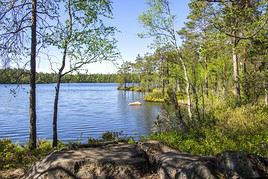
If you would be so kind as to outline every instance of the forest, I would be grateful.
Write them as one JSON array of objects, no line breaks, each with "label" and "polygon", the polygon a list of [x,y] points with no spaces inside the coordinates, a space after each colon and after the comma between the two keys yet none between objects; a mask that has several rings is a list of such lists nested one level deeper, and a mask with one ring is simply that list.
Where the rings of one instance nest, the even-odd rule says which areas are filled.
[{"label": "forest", "polygon": [[[30,84],[29,101],[29,114],[30,130],[28,147],[22,149],[8,140],[0,140],[0,148],[8,148],[10,152],[0,152],[0,169],[16,167],[15,158],[21,156],[20,164],[28,164],[45,156],[51,151],[64,147],[58,136],[58,108],[61,83],[119,83],[118,90],[133,91],[144,93],[144,101],[161,104],[161,110],[153,126],[153,131],[150,135],[142,137],[142,140],[157,140],[168,146],[183,152],[201,155],[214,156],[224,151],[240,151],[257,155],[268,158],[268,29],[268,0],[189,0],[189,14],[183,28],[178,28],[176,21],[179,17],[174,13],[169,0],[146,0],[146,9],[137,17],[143,31],[136,35],[143,39],[151,38],[150,50],[145,54],[139,55],[131,61],[124,61],[118,68],[118,74],[91,74],[79,73],[86,64],[103,61],[116,61],[120,56],[114,36],[117,29],[107,23],[106,18],[112,19],[112,4],[111,0],[91,1],[70,0],[58,3],[51,1],[44,2],[39,0],[15,2],[0,1],[1,8],[0,17],[0,57],[4,67],[0,72],[0,83],[5,84]],[[39,146],[37,141],[36,114],[36,83],[55,83],[55,94],[53,104],[53,134],[51,142],[41,142]],[[51,46],[61,52],[62,59],[54,68],[54,73],[46,73],[36,72],[37,50]],[[9,68],[14,63],[22,63],[23,56],[31,59],[25,63],[28,70]],[[59,11],[62,7],[65,11],[64,22]],[[26,161],[21,157],[26,154],[29,155],[31,161]],[[24,36],[31,37],[31,41],[26,40]],[[49,57],[50,66],[55,65]],[[94,144],[99,140],[90,139]],[[1,166],[1,160],[7,162]],[[108,133],[114,138],[113,133]]]},{"label": "forest", "polygon": [[[268,143],[267,142],[268,94],[267,27],[267,1],[203,1],[193,0],[189,3],[190,11],[187,21],[182,29],[177,29],[175,25],[176,16],[171,11],[169,1],[150,0],[148,4],[148,9],[138,17],[144,28],[144,32],[138,35],[143,38],[153,38],[154,53],[148,53],[143,56],[138,55],[135,62],[124,62],[118,71],[129,77],[135,73],[139,81],[139,86],[133,87],[127,87],[122,85],[121,89],[149,92],[145,95],[145,100],[155,102],[165,102],[162,111],[155,124],[159,133],[152,134],[149,138],[160,140],[167,144],[184,151],[199,154],[215,154],[225,150],[240,150],[267,156]],[[183,45],[178,45],[181,39]]]},{"label": "forest", "polygon": [[[79,73],[77,74],[71,74],[67,75],[62,79],[62,83],[118,83],[122,81],[119,76],[120,75],[114,74],[89,74]],[[5,68],[7,69],[1,70],[0,68],[0,83],[3,84],[28,84],[29,82],[29,76],[30,72],[27,70]],[[44,73],[40,72],[36,74],[36,84],[52,83],[56,83],[57,75],[54,73]],[[130,80],[125,80],[129,83],[133,81],[133,80],[128,79]]]}]

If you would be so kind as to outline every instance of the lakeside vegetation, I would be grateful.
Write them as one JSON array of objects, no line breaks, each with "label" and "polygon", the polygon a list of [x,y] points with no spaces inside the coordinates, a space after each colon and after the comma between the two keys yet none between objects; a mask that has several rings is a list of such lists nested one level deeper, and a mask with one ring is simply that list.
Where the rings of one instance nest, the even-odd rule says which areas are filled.
[{"label": "lakeside vegetation", "polygon": [[0,141],[0,173],[1,175],[1,171],[9,169],[20,168],[26,169],[27,171],[32,164],[43,158],[52,152],[56,150],[62,149],[62,148],[66,146],[62,143],[61,142],[57,148],[53,148],[52,146],[52,142],[47,141],[43,140],[39,141],[36,149],[35,150],[31,150],[28,145],[24,145],[24,146],[17,144],[12,143],[12,141],[7,139],[3,139],[1,140]]},{"label": "lakeside vegetation", "polygon": [[[268,132],[267,128],[268,124],[268,107],[263,105],[245,105],[238,107],[233,107],[225,101],[215,98],[217,99],[211,99],[207,103],[205,117],[200,121],[192,121],[192,127],[189,127],[186,131],[176,130],[179,126],[174,119],[174,121],[166,121],[167,116],[172,115],[165,112],[159,118],[156,122],[159,131],[145,138],[152,140],[158,140],[171,147],[179,150],[180,151],[201,155],[216,155],[225,151],[239,151],[247,153],[256,154],[261,156],[268,157]],[[185,116],[186,111],[184,113]]]}]

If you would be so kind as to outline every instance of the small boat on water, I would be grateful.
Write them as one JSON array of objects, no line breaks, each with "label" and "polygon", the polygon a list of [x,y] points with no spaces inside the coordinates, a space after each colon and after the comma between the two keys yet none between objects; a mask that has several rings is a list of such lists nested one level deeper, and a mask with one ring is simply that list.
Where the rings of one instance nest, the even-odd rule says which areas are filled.
[{"label": "small boat on water", "polygon": [[128,104],[130,106],[138,106],[142,105],[142,103],[138,101],[133,102]]}]

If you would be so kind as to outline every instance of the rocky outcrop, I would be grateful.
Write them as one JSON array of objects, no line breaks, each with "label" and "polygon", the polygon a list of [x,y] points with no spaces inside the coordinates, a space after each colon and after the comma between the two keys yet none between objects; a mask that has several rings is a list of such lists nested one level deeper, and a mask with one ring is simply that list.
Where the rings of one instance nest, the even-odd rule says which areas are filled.
[{"label": "rocky outcrop", "polygon": [[160,178],[165,178],[169,179],[174,178],[202,178],[207,179],[212,178],[210,179],[216,178],[220,175],[220,171],[218,171],[217,164],[217,160],[212,157],[205,157],[197,156],[185,153],[179,152],[168,147],[163,145],[156,141],[149,141],[151,142],[139,143],[138,146],[140,148],[145,152],[149,159],[149,162],[155,167],[154,171],[157,172]]},{"label": "rocky outcrop", "polygon": [[172,149],[155,141],[150,141],[146,142],[141,142],[135,145],[117,144],[86,148],[82,148],[74,150],[65,150],[52,153],[43,160],[34,165],[24,178],[31,178],[35,179],[39,178],[43,179],[58,178],[77,178],[81,179],[90,178],[124,178],[165,179],[169,179],[174,178],[178,179],[195,178],[212,178],[263,178],[268,177],[268,163],[267,159],[237,152],[225,152],[214,157],[198,156],[180,152]]},{"label": "rocky outcrop", "polygon": [[34,165],[24,178],[42,179],[59,178],[126,178],[140,178],[145,176],[149,171],[149,164],[147,161],[146,154],[142,151],[137,148],[136,145],[121,145],[108,145],[100,147],[78,149],[74,150],[62,151],[55,152],[46,157],[44,160]]},{"label": "rocky outcrop", "polygon": [[217,159],[219,162],[219,168],[221,168],[224,172],[225,176],[230,177],[234,176],[242,178],[268,178],[268,159],[249,154],[248,154],[241,152],[227,151],[217,155]]},{"label": "rocky outcrop", "polygon": [[224,152],[214,157],[202,156],[198,156],[180,152],[172,149],[156,141],[147,141],[149,142],[138,143],[138,147],[145,152],[149,160],[149,163],[153,166],[155,166],[154,171],[157,172],[160,178],[171,179],[171,178],[182,179],[202,178],[203,179],[226,178],[268,178],[268,159],[240,152],[234,152],[230,151]]}]

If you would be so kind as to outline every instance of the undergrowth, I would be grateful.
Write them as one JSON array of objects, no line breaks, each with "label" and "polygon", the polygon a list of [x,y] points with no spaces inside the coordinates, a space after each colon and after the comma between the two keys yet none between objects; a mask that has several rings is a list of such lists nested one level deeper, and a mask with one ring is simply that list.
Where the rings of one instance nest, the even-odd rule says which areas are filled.
[{"label": "undergrowth", "polygon": [[43,140],[39,141],[36,149],[34,150],[30,150],[28,145],[23,146],[18,144],[12,143],[12,141],[8,139],[3,139],[1,140],[0,141],[0,170],[2,170],[14,168],[22,168],[26,169],[30,167],[31,164],[41,159],[46,156],[53,151],[58,150],[64,147],[64,144],[60,142],[57,148],[53,148],[52,146],[52,142]]},{"label": "undergrowth", "polygon": [[167,145],[184,152],[188,152],[193,154],[208,155],[215,155],[227,150],[240,151],[256,154],[261,156],[268,157],[268,108],[263,105],[253,105],[249,104],[236,107],[234,105],[230,105],[226,99],[225,101],[215,98],[212,100],[207,98],[205,109],[204,119],[200,119],[197,123],[199,125],[195,125],[183,132],[175,128],[164,132],[163,131],[150,135],[147,139],[160,141]]}]

